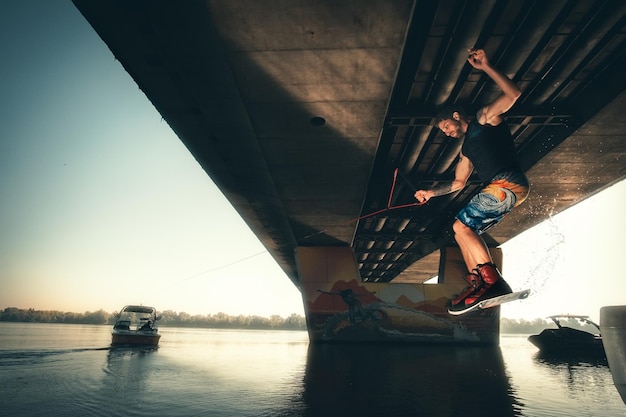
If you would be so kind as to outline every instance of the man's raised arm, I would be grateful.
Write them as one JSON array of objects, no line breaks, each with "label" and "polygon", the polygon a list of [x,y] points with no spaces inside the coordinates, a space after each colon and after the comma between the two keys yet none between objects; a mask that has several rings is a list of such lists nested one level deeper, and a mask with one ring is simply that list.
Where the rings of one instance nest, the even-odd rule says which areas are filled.
[{"label": "man's raised arm", "polygon": [[484,50],[480,49],[470,49],[469,52],[468,62],[475,68],[481,70],[491,78],[498,86],[503,93],[490,104],[483,107],[477,114],[477,121],[481,124],[499,125],[502,121],[501,115],[510,109],[521,95],[521,90],[512,80],[490,65]]}]

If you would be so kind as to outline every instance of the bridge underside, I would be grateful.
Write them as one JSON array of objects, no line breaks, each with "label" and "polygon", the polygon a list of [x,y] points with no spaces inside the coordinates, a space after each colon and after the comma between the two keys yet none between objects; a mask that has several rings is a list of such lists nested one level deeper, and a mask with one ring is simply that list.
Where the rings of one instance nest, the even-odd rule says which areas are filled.
[{"label": "bridge underside", "polygon": [[[347,1],[205,0],[177,2],[161,0],[109,1],[72,0],[84,16],[289,277],[301,289],[295,253],[297,247],[350,247],[354,251],[361,281],[383,283],[391,280],[420,283],[438,274],[438,248],[452,244],[449,230],[454,214],[480,185],[474,177],[462,192],[433,200],[425,207],[388,208],[412,203],[414,189],[450,179],[459,145],[434,129],[433,116],[441,105],[457,103],[472,111],[493,99],[497,93],[491,81],[465,64],[467,47],[484,47],[494,64],[518,83],[524,94],[508,115],[518,152],[532,185],[531,197],[486,237],[494,247],[626,176],[625,152],[626,64],[626,1],[569,1],[529,2],[509,1],[351,0]],[[401,173],[391,193],[395,168]]]}]

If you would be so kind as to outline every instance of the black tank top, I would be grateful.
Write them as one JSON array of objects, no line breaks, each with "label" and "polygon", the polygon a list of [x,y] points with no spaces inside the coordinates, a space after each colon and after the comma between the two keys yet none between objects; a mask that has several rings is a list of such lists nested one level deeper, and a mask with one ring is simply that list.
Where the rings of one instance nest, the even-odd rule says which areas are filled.
[{"label": "black tank top", "polygon": [[476,172],[483,182],[489,182],[496,175],[502,172],[509,171],[520,171],[520,169],[513,139],[509,129],[505,122],[503,122],[496,126],[486,125],[481,125],[474,120],[469,123],[462,148],[462,152],[472,163]]}]

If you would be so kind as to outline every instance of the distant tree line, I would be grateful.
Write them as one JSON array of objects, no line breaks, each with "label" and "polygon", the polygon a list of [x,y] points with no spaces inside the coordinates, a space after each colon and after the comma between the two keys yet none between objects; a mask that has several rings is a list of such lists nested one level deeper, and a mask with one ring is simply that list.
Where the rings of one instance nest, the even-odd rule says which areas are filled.
[{"label": "distant tree line", "polygon": [[211,328],[263,329],[304,330],[306,330],[306,323],[305,318],[295,313],[285,318],[278,315],[273,315],[268,318],[256,315],[250,316],[241,315],[233,316],[223,313],[204,315],[190,315],[184,312],[178,313],[171,310],[167,310],[160,313],[159,326],[184,327]]},{"label": "distant tree line", "polygon": [[[182,312],[178,313],[171,310],[166,310],[160,314],[159,326],[209,328],[265,329],[296,330],[306,330],[306,323],[305,318],[295,313],[286,318],[276,315],[268,317],[239,315],[233,316],[222,313],[211,315],[192,315]],[[0,312],[0,322],[27,322],[50,323],[85,324],[111,325],[115,322],[118,312],[108,313],[101,309],[97,311],[80,313],[29,309],[21,309],[9,306]]]},{"label": "distant tree line", "polygon": [[108,313],[103,310],[92,312],[79,313],[43,310],[27,309],[21,309],[13,307],[7,307],[0,314],[0,321],[11,322],[30,322],[53,323],[93,324],[112,324],[115,319]]},{"label": "distant tree line", "polygon": [[[204,315],[192,315],[182,312],[178,313],[171,310],[167,310],[160,313],[159,326],[206,328],[257,329],[296,330],[306,330],[306,323],[305,318],[295,313],[285,318],[278,315],[273,315],[269,317],[237,315],[233,316],[223,313]],[[101,309],[96,311],[80,313],[29,309],[21,309],[9,306],[0,312],[0,322],[29,322],[52,323],[95,324],[113,324],[118,312],[108,313]],[[553,328],[557,326],[550,320],[543,319],[523,320],[500,318],[500,333],[536,334],[547,328]],[[580,325],[576,319],[562,319],[562,325],[587,331],[591,333],[599,333],[598,329],[590,325]]]}]

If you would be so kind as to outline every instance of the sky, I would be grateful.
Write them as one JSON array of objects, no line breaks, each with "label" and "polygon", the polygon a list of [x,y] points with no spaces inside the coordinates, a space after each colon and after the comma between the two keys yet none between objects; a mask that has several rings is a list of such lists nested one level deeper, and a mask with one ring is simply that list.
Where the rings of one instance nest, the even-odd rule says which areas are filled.
[{"label": "sky", "polygon": [[[0,309],[11,307],[80,312],[100,310],[115,312],[126,304],[139,303],[190,314],[275,315],[304,314],[300,294],[141,91],[83,17],[69,0],[5,0],[0,7],[0,192]],[[598,321],[600,306],[626,304],[626,282],[620,262],[624,242],[608,243],[606,236],[621,236],[626,226],[620,203],[626,191],[624,180],[504,244],[503,274],[514,289],[532,288],[531,298],[502,306],[502,317],[532,319],[560,313],[584,314]]]}]

